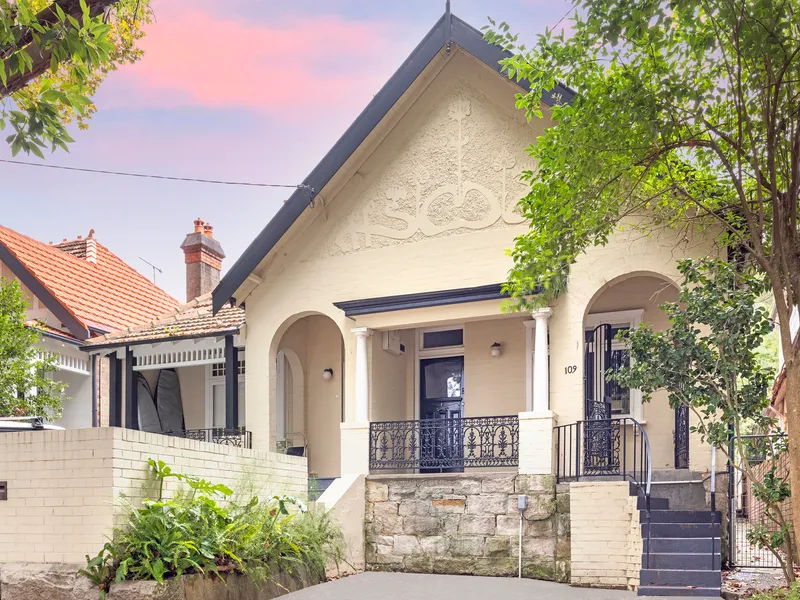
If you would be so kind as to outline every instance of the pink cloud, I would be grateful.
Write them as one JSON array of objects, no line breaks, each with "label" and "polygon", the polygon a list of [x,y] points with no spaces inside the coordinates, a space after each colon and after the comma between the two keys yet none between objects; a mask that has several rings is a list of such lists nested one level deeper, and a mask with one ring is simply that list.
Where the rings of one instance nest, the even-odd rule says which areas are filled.
[{"label": "pink cloud", "polygon": [[380,22],[350,21],[333,16],[308,16],[287,19],[276,25],[249,24],[217,17],[198,10],[181,11],[165,6],[157,10],[157,22],[150,25],[142,44],[146,56],[138,63],[113,74],[114,90],[103,102],[106,107],[127,108],[173,108],[185,106],[232,109],[239,108],[282,114],[300,114],[312,109],[356,102],[362,104],[377,91],[405,52],[404,44],[393,43],[388,25]]}]

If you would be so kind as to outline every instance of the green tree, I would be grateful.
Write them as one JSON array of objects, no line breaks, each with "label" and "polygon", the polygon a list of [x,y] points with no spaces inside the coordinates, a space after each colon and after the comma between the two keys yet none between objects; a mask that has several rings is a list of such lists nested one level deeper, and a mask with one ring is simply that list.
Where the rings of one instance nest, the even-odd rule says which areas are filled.
[{"label": "green tree", "polygon": [[[784,517],[782,503],[790,497],[789,486],[776,467],[786,444],[753,444],[752,439],[742,437],[752,425],[759,431],[776,434],[774,422],[764,414],[769,402],[768,391],[774,379],[774,370],[761,361],[758,348],[773,329],[769,314],[758,300],[766,288],[764,278],[737,272],[736,266],[719,260],[691,261],[679,261],[679,270],[684,277],[678,302],[661,305],[669,317],[670,327],[658,333],[647,325],[621,334],[630,350],[631,365],[610,376],[627,387],[640,389],[647,401],[656,390],[666,389],[671,407],[685,406],[696,415],[698,425],[691,427],[706,441],[727,454],[730,428],[736,432],[733,463],[746,476],[752,487],[752,492],[765,506],[763,520],[751,530],[750,542],[773,553],[782,566],[788,581],[794,581],[793,560],[795,550],[790,532],[791,523]],[[763,476],[754,469],[755,464],[767,462],[771,467]]]},{"label": "green tree", "polygon": [[[800,431],[800,360],[789,330],[790,312],[800,301],[800,233],[797,228],[800,187],[800,0],[676,0],[670,1],[578,0],[571,36],[542,34],[533,48],[520,45],[507,24],[487,26],[486,38],[515,52],[501,63],[509,77],[530,81],[530,92],[518,95],[518,104],[531,119],[544,117],[541,99],[559,80],[577,91],[571,103],[557,103],[548,114],[554,123],[528,150],[537,168],[526,174],[531,190],[521,201],[521,208],[532,228],[516,240],[507,288],[520,306],[545,302],[564,288],[570,267],[589,246],[603,245],[626,218],[635,215],[644,236],[661,227],[712,230],[742,270],[765,274],[779,320],[779,337],[787,367],[786,401],[789,430]],[[791,488],[800,491],[800,434],[790,438]],[[792,497],[794,514],[800,514],[800,492]],[[545,291],[536,299],[529,298],[538,285]],[[794,525],[800,540],[800,518]]]},{"label": "green tree", "polygon": [[0,278],[0,416],[40,416],[50,419],[60,418],[62,404],[64,397],[64,384],[53,380],[49,375],[57,369],[54,356],[42,352],[37,345],[40,336],[35,329],[26,325],[26,312],[28,305],[18,281]]},{"label": "green tree", "polygon": [[136,44],[143,36],[142,25],[150,21],[152,14],[148,0],[0,0],[0,130],[9,126],[14,131],[6,138],[15,156],[20,150],[43,158],[42,147],[67,149],[66,144],[73,141],[66,127],[74,119],[82,129],[86,127],[86,120],[97,110],[90,99],[108,73],[122,64],[135,62],[143,54]]}]

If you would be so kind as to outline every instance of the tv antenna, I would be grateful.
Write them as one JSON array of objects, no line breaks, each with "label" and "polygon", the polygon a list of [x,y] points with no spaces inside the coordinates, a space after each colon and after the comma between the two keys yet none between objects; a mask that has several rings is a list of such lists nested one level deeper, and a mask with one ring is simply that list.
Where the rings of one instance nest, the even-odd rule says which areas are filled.
[{"label": "tv antenna", "polygon": [[138,258],[148,265],[153,269],[153,282],[155,285],[156,281],[156,272],[160,273],[158,274],[163,274],[163,271],[155,265],[145,259],[141,257]]}]

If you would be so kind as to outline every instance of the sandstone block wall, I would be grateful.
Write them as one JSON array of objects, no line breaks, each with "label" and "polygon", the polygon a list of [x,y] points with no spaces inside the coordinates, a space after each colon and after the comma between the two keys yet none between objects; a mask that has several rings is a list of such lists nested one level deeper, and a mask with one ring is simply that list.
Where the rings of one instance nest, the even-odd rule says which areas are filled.
[{"label": "sandstone block wall", "polygon": [[557,494],[553,477],[548,475],[519,475],[515,473],[461,473],[434,475],[373,475],[366,479],[366,569],[371,570],[504,576],[516,576],[518,569],[520,520],[516,496],[524,494],[528,499],[528,509],[524,512],[522,549],[523,576],[569,582],[569,498],[567,494]]},{"label": "sandstone block wall", "polygon": [[[147,495],[154,496],[155,492],[146,490],[151,479],[147,463],[148,458],[164,460],[176,472],[205,478],[247,494],[273,495],[285,493],[305,498],[307,491],[307,470],[305,458],[256,451],[117,428],[95,428],[0,434],[0,481],[7,481],[8,499],[0,502],[0,563],[85,563],[85,554],[94,555],[101,549],[121,512],[119,498],[122,493],[135,502]],[[168,493],[180,486],[176,481],[166,485]]]},{"label": "sandstone block wall", "polygon": [[576,585],[612,588],[635,589],[638,585],[641,566],[642,542],[637,496],[630,496],[630,484],[626,482],[595,481],[591,482],[576,482],[569,485],[571,528],[571,584]]}]

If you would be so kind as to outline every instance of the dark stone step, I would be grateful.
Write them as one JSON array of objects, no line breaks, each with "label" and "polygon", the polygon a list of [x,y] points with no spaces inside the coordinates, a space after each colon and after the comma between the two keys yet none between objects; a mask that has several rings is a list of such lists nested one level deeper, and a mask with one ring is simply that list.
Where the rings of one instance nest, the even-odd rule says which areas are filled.
[{"label": "dark stone step", "polygon": [[721,585],[721,572],[708,570],[664,569],[642,569],[640,573],[640,585],[645,586],[669,586],[688,587],[715,588],[719,589]]},{"label": "dark stone step", "polygon": [[709,537],[720,537],[721,527],[719,523],[712,524],[700,523],[655,523],[647,524],[643,523],[641,526],[642,536],[645,540],[648,536],[648,527],[650,532],[650,537],[686,538]]},{"label": "dark stone step", "polygon": [[719,571],[721,568],[721,555],[717,552],[712,556],[710,542],[708,545],[708,552],[684,553],[663,553],[651,552],[648,557],[646,552],[642,554],[642,568],[657,569],[679,569],[702,570],[714,570]]},{"label": "dark stone step", "polygon": [[691,588],[679,586],[639,586],[637,596],[658,597],[688,597],[713,598],[719,598],[721,594],[720,588]]},{"label": "dark stone step", "polygon": [[[712,544],[712,537],[698,537],[690,538],[682,537],[678,538],[660,537],[652,537],[649,541],[651,549],[651,553],[710,553],[713,545],[714,552],[719,554],[721,546],[721,541],[719,537],[715,537]],[[647,553],[648,545],[648,541],[646,536],[643,541],[643,552]]]},{"label": "dark stone step", "polygon": [[[669,509],[669,501],[664,498],[657,498],[651,496],[650,501],[650,506],[651,510],[665,510]],[[646,498],[640,495],[637,502],[637,508],[642,510],[646,509]]]},{"label": "dark stone step", "polygon": [[[651,523],[721,523],[721,512],[701,511],[673,510],[657,510],[651,508],[649,518]],[[640,523],[647,523],[647,510],[640,510]]]}]

